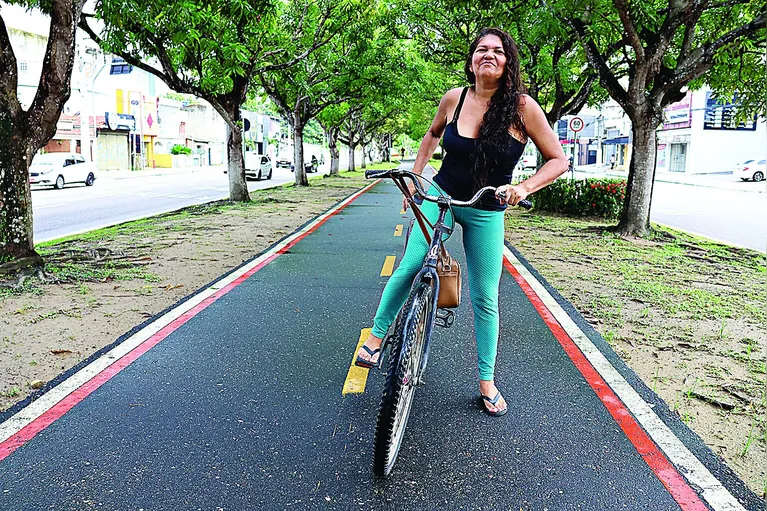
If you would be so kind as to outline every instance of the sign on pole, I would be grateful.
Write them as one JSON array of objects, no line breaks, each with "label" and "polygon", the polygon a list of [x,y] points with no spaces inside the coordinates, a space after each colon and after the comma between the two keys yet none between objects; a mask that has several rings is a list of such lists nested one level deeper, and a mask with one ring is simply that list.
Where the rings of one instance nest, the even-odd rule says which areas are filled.
[{"label": "sign on pole", "polygon": [[570,121],[569,126],[572,131],[577,133],[577,132],[581,131],[584,127],[584,120],[579,117],[573,117]]}]

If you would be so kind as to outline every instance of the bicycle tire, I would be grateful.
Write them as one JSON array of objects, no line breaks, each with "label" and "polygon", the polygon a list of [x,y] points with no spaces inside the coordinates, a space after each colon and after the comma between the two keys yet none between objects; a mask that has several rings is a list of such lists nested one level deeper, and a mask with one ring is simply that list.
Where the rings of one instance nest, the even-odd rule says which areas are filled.
[{"label": "bicycle tire", "polygon": [[433,286],[422,281],[409,297],[401,313],[401,319],[397,323],[394,335],[394,343],[391,348],[385,383],[377,422],[374,446],[374,473],[379,476],[388,476],[391,471],[398,456],[410,412],[415,390],[416,381],[424,352],[428,321],[434,298]]}]

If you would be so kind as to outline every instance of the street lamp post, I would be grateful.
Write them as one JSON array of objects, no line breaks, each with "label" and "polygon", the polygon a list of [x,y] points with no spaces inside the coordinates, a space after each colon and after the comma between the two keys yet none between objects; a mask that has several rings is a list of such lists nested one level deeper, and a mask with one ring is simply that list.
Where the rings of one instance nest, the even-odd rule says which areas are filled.
[{"label": "street lamp post", "polygon": [[[86,147],[90,148],[90,142],[89,138],[90,132],[89,121],[89,117],[92,111],[94,120],[94,136],[92,150],[90,156],[91,161],[95,164],[97,161],[97,125],[95,111],[95,81],[104,69],[112,63],[105,60],[97,72],[96,72],[91,80],[90,87],[90,94],[91,98],[90,105],[90,112],[86,112],[83,114],[82,110],[89,110],[86,108],[81,110],[81,134],[83,142],[81,144],[84,152]],[[83,100],[83,105],[87,105],[87,101]]]}]

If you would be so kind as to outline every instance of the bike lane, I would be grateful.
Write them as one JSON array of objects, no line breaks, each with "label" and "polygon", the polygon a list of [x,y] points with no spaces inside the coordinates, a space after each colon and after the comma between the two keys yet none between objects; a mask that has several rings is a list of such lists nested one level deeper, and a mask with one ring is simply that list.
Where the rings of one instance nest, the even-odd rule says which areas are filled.
[{"label": "bike lane", "polygon": [[[760,509],[758,500],[611,352],[598,335],[548,286],[528,283],[538,275],[511,251],[501,283],[501,343],[496,379],[510,405],[510,412],[500,420],[481,413],[476,384],[476,359],[468,287],[453,328],[436,330],[425,386],[418,388],[399,459],[391,476],[385,482],[372,476],[372,444],[383,373],[370,372],[364,393],[342,393],[361,330],[369,325],[387,277],[380,276],[386,257],[401,257],[402,237],[394,235],[409,217],[399,212],[400,195],[392,184],[380,183],[359,196],[300,240],[282,244],[278,255],[266,254],[244,268],[247,273],[211,287],[212,297],[193,296],[184,305],[190,310],[172,325],[151,336],[126,358],[122,369],[93,370],[99,383],[77,386],[59,402],[60,412],[44,416],[0,444],[0,508],[5,509],[452,509],[654,509]],[[644,434],[612,392],[623,385],[612,375],[604,387],[578,356],[590,348],[568,346],[549,316],[547,325],[535,305],[535,294],[547,291],[628,383],[724,485],[713,489],[688,484],[689,464],[676,469]],[[464,265],[459,229],[447,246]],[[0,433],[14,430],[19,415],[0,424]],[[62,386],[76,377],[73,370],[60,380]],[[33,404],[17,412],[27,415]]]}]

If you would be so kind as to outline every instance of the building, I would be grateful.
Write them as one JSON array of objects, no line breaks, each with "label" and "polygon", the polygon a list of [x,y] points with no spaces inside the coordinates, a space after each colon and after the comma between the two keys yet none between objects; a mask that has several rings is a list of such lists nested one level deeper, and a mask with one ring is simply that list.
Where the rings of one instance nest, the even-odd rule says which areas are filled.
[{"label": "building", "polygon": [[664,112],[665,122],[658,131],[657,162],[657,172],[697,174],[732,172],[736,164],[745,160],[764,157],[765,140],[767,140],[767,124],[764,119],[755,118],[739,123],[734,120],[737,110],[737,98],[727,101],[717,101],[710,90],[704,88],[696,91],[688,91],[685,97],[680,101],[667,107]]},{"label": "building", "polygon": [[[95,161],[100,170],[128,169],[155,166],[162,159],[168,166],[172,163],[169,152],[175,143],[189,145],[195,152],[194,161],[200,165],[221,164],[225,151],[225,130],[223,120],[207,103],[197,101],[189,108],[180,101],[176,104],[178,115],[165,108],[164,113],[168,126],[162,126],[160,100],[171,93],[169,87],[153,75],[132,66],[118,57],[107,55],[81,30],[76,35],[76,53],[71,80],[71,95],[64,107],[54,136],[44,148],[44,152],[79,152]],[[17,60],[18,74],[18,97],[23,108],[28,108],[34,99],[43,66],[50,23],[48,17],[37,10],[11,5],[3,5],[3,17]],[[164,160],[154,154],[168,156]]]}]

